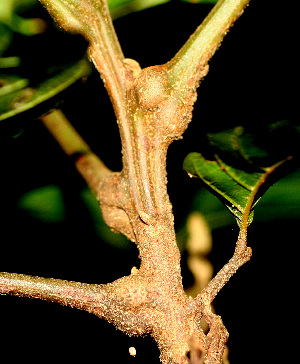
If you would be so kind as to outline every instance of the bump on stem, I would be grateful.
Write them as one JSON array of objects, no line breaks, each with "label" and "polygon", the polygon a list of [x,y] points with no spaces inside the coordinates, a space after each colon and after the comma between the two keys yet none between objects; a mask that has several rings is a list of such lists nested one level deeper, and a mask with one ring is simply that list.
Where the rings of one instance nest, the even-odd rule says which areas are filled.
[{"label": "bump on stem", "polygon": [[[220,0],[204,22],[172,60],[162,67],[167,73],[168,84],[166,102],[173,96],[177,105],[188,104],[188,110],[181,115],[182,128],[180,132],[171,135],[173,123],[167,124],[168,132],[158,122],[165,119],[157,104],[143,110],[144,114],[133,126],[134,119],[143,108],[143,101],[136,103],[136,94],[130,99],[130,91],[136,77],[143,77],[142,73],[129,72],[111,22],[106,0],[41,0],[62,26],[69,30],[78,31],[90,41],[91,56],[103,79],[113,104],[118,121],[122,141],[124,170],[119,174],[112,174],[98,161],[93,157],[89,160],[82,155],[77,161],[82,173],[95,190],[100,179],[105,178],[107,192],[106,197],[110,208],[118,208],[127,214],[127,222],[132,228],[142,260],[141,268],[130,275],[105,286],[93,286],[41,278],[4,273],[0,273],[0,292],[18,294],[30,297],[46,299],[93,312],[113,323],[128,334],[137,334],[151,333],[161,349],[161,358],[164,363],[187,363],[188,341],[194,334],[206,351],[204,364],[219,364],[227,338],[227,332],[220,317],[211,312],[210,303],[231,276],[250,256],[250,250],[246,246],[244,236],[238,242],[237,247],[244,247],[244,257],[236,248],[236,253],[205,289],[194,300],[190,300],[183,291],[179,264],[180,256],[175,237],[173,218],[170,207],[156,216],[156,220],[145,221],[149,212],[156,203],[167,202],[165,161],[166,151],[170,141],[181,136],[187,126],[192,105],[196,101],[195,90],[200,80],[207,72],[207,64],[228,30],[250,0]],[[86,144],[75,137],[69,129],[74,143],[67,144],[57,135],[66,152],[72,154],[78,147],[86,151],[88,156],[92,155]],[[199,325],[199,316],[203,316],[210,325],[209,335],[205,336]],[[159,186],[154,188],[154,179],[158,168],[160,173]],[[149,184],[142,180],[146,175],[149,180]],[[52,123],[51,131],[55,136],[55,128]],[[159,193],[162,197],[161,201],[156,200]],[[137,107],[131,109],[131,101]],[[160,153],[156,151],[163,147],[164,151]],[[150,196],[145,189],[149,188]],[[105,183],[100,185],[105,188]]]}]

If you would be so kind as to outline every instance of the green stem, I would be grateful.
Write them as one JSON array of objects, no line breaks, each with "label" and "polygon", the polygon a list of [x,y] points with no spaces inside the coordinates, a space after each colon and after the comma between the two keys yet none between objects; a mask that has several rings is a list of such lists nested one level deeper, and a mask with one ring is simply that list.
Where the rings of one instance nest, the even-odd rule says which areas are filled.
[{"label": "green stem", "polygon": [[173,80],[174,84],[178,84],[176,80],[181,80],[179,85],[176,87],[181,87],[197,74],[198,74],[200,79],[206,74],[204,69],[207,65],[208,62],[220,45],[224,37],[237,18],[241,15],[244,9],[251,0],[219,0],[218,2],[206,18],[189,39],[169,63],[169,69],[170,79]]}]

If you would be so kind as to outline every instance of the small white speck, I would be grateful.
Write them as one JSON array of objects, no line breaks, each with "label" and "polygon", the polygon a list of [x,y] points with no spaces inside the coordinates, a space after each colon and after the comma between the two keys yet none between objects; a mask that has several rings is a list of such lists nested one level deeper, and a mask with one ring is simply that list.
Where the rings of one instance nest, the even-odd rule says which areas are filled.
[{"label": "small white speck", "polygon": [[129,354],[134,357],[136,356],[136,351],[135,347],[130,347],[129,350]]}]

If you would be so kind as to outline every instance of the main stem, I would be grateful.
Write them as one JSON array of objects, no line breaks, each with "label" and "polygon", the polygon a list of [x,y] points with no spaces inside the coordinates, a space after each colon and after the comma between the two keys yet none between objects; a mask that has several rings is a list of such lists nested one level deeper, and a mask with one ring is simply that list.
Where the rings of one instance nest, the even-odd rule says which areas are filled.
[{"label": "main stem", "polygon": [[[225,275],[219,274],[205,290],[194,301],[186,296],[183,290],[180,266],[180,254],[176,243],[172,210],[167,192],[166,163],[167,149],[172,141],[181,137],[190,122],[198,84],[207,72],[207,64],[228,30],[250,0],[220,0],[204,22],[171,61],[164,65],[151,67],[141,70],[133,60],[125,60],[114,31],[105,0],[41,0],[65,29],[79,31],[89,40],[91,56],[104,81],[112,101],[121,135],[123,159],[123,168],[121,172],[111,172],[102,163],[76,135],[70,128],[65,128],[61,113],[51,114],[41,119],[69,156],[74,155],[78,149],[82,149],[80,157],[76,159],[77,167],[98,197],[105,221],[113,229],[124,234],[137,244],[141,260],[140,269],[133,268],[131,274],[107,285],[91,286],[4,273],[0,274],[0,292],[46,299],[62,303],[71,302],[71,306],[85,309],[113,323],[122,330],[131,335],[151,334],[157,342],[160,349],[162,363],[188,363],[188,352],[199,353],[204,364],[220,364],[228,334],[220,318],[211,312],[210,303],[233,269],[237,270],[242,260],[224,267]],[[207,337],[202,331],[199,320],[203,315],[211,328]],[[62,133],[68,135],[74,142],[67,142]],[[239,244],[245,244],[244,237],[240,237]]]}]

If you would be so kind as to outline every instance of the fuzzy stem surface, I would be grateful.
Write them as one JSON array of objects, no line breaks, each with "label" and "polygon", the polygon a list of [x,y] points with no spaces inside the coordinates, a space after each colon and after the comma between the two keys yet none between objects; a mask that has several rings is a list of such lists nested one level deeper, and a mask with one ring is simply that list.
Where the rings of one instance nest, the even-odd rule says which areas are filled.
[{"label": "fuzzy stem surface", "polygon": [[[211,312],[210,303],[229,278],[244,261],[238,253],[233,257],[236,261],[231,261],[195,300],[187,297],[183,290],[180,266],[180,254],[176,242],[172,209],[167,192],[166,161],[167,150],[172,141],[181,138],[192,117],[193,106],[196,99],[196,90],[200,80],[207,72],[207,64],[230,27],[250,0],[220,0],[204,22],[172,60],[165,65],[149,67],[141,71],[134,61],[125,59],[115,33],[105,0],[41,0],[62,27],[67,30],[79,32],[89,40],[91,57],[102,77],[114,107],[122,141],[123,171],[113,173],[107,169],[97,157],[91,153],[89,148],[62,120],[62,115],[56,113],[43,117],[43,121],[68,155],[73,155],[80,149],[81,157],[76,159],[77,168],[98,196],[105,221],[113,230],[123,233],[137,244],[141,260],[141,267],[132,269],[131,274],[107,285],[92,285],[5,273],[0,273],[0,292],[44,299],[87,310],[111,322],[129,335],[152,335],[160,347],[162,363],[189,363],[188,355],[191,339],[194,338],[192,348],[201,352],[201,360],[205,364],[220,364],[228,333],[219,316]],[[209,335],[204,335],[200,325],[201,316],[206,319],[210,327]],[[239,246],[245,246],[245,240],[239,239]],[[70,135],[70,142],[63,136]]]},{"label": "fuzzy stem surface", "polygon": [[10,273],[2,272],[4,273],[0,273],[0,293],[40,299],[58,303],[67,306],[89,311],[92,312],[94,308],[99,307],[103,304],[104,295],[101,288],[101,285],[91,285],[82,283],[50,278],[39,277],[20,274]]},{"label": "fuzzy stem surface", "polygon": [[219,0],[205,19],[179,51],[168,63],[169,71],[171,82],[179,88],[184,87],[196,76],[200,78],[204,77],[208,71],[207,66],[208,62],[212,57],[220,45],[223,39],[236,20],[240,17],[250,0]]}]

